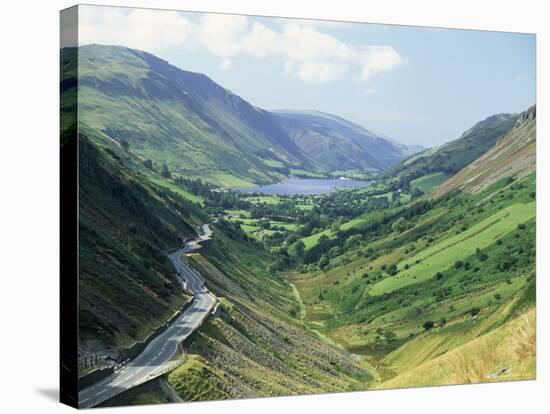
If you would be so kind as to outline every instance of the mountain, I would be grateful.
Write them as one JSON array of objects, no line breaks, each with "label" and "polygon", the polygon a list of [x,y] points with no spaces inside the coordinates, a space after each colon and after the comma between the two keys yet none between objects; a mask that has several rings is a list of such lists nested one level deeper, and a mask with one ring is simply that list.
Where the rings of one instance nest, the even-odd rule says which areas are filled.
[{"label": "mountain", "polygon": [[456,173],[476,159],[496,144],[497,140],[513,127],[517,118],[517,114],[498,114],[489,117],[477,123],[461,135],[458,139],[445,144],[439,147],[429,149],[421,153],[414,155],[386,170],[383,175],[388,177],[393,176],[400,176],[405,178],[409,181],[428,174],[439,173],[451,175]]},{"label": "mountain", "polygon": [[414,149],[376,134],[356,124],[337,116],[317,111],[302,111],[278,110],[272,112],[281,126],[293,140],[299,148],[309,155],[319,164],[330,171],[341,170],[366,170],[377,171],[382,170],[396,163],[412,153]]},{"label": "mountain", "polygon": [[[90,45],[79,48],[78,62],[79,114],[80,129],[84,131],[95,130],[120,142],[126,141],[135,154],[161,164],[166,164],[171,171],[190,177],[198,177],[220,185],[249,185],[275,181],[287,167],[314,168],[312,161],[287,135],[278,125],[273,115],[252,105],[214,82],[205,75],[181,70],[148,53],[123,47]],[[64,76],[62,85],[66,94],[76,87],[76,69],[69,64],[63,66]]]},{"label": "mountain", "polygon": [[437,194],[443,194],[456,189],[464,189],[475,192],[479,192],[502,178],[515,177],[520,179],[535,171],[536,161],[536,106],[533,106],[519,116],[513,128],[500,138],[494,147],[463,169],[439,187]]},{"label": "mountain", "polygon": [[[156,164],[157,171],[167,166],[170,172],[189,178],[198,178],[222,186],[249,186],[277,181],[297,169],[312,171],[332,171],[353,169],[379,171],[401,160],[411,153],[411,148],[385,138],[337,116],[316,112],[266,111],[253,105],[202,74],[182,70],[149,53],[118,46],[88,45],[78,49],[78,71],[74,59],[62,59],[62,92],[67,96],[74,96],[78,86],[79,129],[92,139],[104,143],[112,139],[130,147],[133,153]],[[75,53],[74,49],[63,49],[62,55],[68,56]]]}]

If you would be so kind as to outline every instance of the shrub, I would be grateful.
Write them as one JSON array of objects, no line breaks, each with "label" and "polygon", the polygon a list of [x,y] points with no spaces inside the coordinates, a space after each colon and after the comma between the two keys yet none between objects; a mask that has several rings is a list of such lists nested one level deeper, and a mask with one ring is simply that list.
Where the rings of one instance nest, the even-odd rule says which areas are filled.
[{"label": "shrub", "polygon": [[423,326],[424,330],[428,331],[429,330],[433,328],[435,324],[433,321],[429,320],[425,322],[424,322]]}]

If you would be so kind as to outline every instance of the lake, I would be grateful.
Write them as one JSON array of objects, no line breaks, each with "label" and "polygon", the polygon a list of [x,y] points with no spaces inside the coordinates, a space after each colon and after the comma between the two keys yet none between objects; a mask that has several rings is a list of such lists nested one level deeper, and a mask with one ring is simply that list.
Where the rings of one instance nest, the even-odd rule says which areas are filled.
[{"label": "lake", "polygon": [[340,189],[365,187],[371,184],[369,181],[346,179],[317,179],[295,178],[289,178],[279,183],[249,188],[239,188],[238,191],[252,193],[274,194],[281,195],[311,195],[329,193]]}]

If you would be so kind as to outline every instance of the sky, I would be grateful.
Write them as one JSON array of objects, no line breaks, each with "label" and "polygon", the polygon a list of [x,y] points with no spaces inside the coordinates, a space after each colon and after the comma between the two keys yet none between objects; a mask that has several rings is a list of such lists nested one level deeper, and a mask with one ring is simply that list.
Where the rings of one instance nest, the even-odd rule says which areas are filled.
[{"label": "sky", "polygon": [[358,23],[321,21],[97,6],[79,6],[79,45],[94,43],[125,46],[150,52],[185,70],[204,73],[218,83],[256,106],[266,109],[318,110],[344,117],[370,130],[407,144],[418,144],[431,147],[453,140],[475,123],[493,114],[507,112],[520,113],[536,102],[536,40],[534,34],[525,34]]}]

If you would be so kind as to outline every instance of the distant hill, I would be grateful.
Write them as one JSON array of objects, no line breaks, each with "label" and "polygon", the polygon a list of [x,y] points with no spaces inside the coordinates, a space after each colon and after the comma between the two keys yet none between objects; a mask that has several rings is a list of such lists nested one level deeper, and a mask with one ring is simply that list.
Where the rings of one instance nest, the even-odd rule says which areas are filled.
[{"label": "distant hill", "polygon": [[279,110],[272,111],[281,126],[301,149],[312,157],[315,161],[328,170],[346,170],[353,169],[377,171],[382,170],[396,163],[415,152],[419,147],[409,147],[372,132],[356,124],[337,116],[317,111],[303,111]]},{"label": "distant hill", "polygon": [[465,189],[469,191],[478,192],[501,179],[509,177],[522,178],[535,171],[536,163],[536,106],[533,106],[519,116],[513,128],[506,133],[503,137],[499,139],[495,146],[459,172],[439,187],[436,194],[443,194],[456,189]]},{"label": "distant hill", "polygon": [[[162,165],[166,164],[170,171],[183,176],[201,179],[222,186],[248,186],[276,181],[288,175],[291,169],[314,171],[329,171],[355,169],[379,171],[407,157],[414,149],[392,141],[337,116],[315,112],[270,112],[254,106],[202,74],[182,70],[149,53],[118,46],[89,45],[79,48],[78,71],[74,59],[62,58],[62,92],[68,96],[75,93],[78,73],[79,129],[94,139],[100,134],[129,146],[134,154]],[[75,49],[64,49],[62,55],[69,56]]]},{"label": "distant hill", "polygon": [[462,134],[458,139],[445,144],[439,147],[429,149],[413,156],[391,167],[384,172],[383,176],[399,176],[411,180],[428,174],[439,173],[450,175],[455,174],[494,146],[499,138],[501,137],[513,127],[517,118],[517,114],[498,114],[489,117],[479,122]]},{"label": "distant hill", "polygon": [[[160,163],[166,163],[170,170],[185,176],[197,177],[222,185],[248,185],[273,181],[280,177],[286,167],[313,168],[313,163],[279,126],[270,113],[253,106],[238,96],[217,84],[205,75],[181,70],[148,53],[117,46],[90,45],[79,48],[79,127],[81,131],[96,130],[120,142],[126,141],[134,153]],[[70,65],[65,65],[63,85],[68,89],[76,87],[76,70]]]}]

